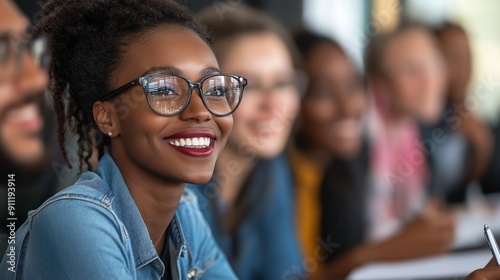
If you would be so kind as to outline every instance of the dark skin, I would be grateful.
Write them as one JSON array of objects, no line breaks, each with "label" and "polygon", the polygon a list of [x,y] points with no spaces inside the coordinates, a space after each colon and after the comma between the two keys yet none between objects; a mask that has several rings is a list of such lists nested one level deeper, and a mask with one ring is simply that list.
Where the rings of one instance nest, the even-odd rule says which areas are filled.
[{"label": "dark skin", "polygon": [[[302,102],[302,117],[307,126],[300,126],[300,131],[308,140],[310,144],[305,154],[313,161],[318,164],[318,168],[325,168],[326,164],[333,158],[349,159],[360,153],[361,133],[355,133],[356,129],[355,122],[360,122],[362,117],[366,110],[367,98],[356,70],[344,53],[333,45],[325,43],[316,46],[306,58],[306,71],[310,79],[310,87]],[[321,279],[331,279],[344,278],[355,268],[376,261],[392,261],[408,259],[443,253],[447,251],[453,238],[453,224],[452,216],[441,211],[437,203],[430,202],[421,217],[407,225],[396,235],[382,242],[370,243],[363,243],[355,247],[343,256],[333,261],[315,276]],[[341,130],[352,129],[350,133]],[[341,129],[336,129],[339,124]]]},{"label": "dark skin", "polygon": [[361,120],[366,108],[367,100],[361,79],[357,73],[355,68],[343,52],[331,44],[323,43],[313,49],[307,59],[305,69],[310,80],[310,85],[308,91],[301,104],[302,111],[301,116],[303,125],[299,127],[300,134],[305,136],[311,144],[305,152],[316,162],[324,167],[330,160],[332,155],[343,158],[349,158],[358,153],[361,143]]},{"label": "dark skin", "polygon": [[[464,31],[457,28],[450,27],[443,30],[439,37],[440,45],[444,55],[448,71],[448,102],[453,106],[463,106],[467,93],[467,88],[471,79],[472,65],[472,59],[469,41]],[[493,147],[493,137],[487,126],[481,121],[471,114],[470,116],[461,118],[462,124],[458,129],[467,139],[474,151],[467,176],[468,180],[480,179],[488,167],[492,153]]]},{"label": "dark skin", "polygon": [[447,28],[440,33],[439,40],[440,45],[447,67],[448,89],[448,100],[452,103],[460,103],[465,99],[467,87],[471,78],[472,68],[472,58],[469,41],[466,35],[462,30],[455,28]]},{"label": "dark skin", "polygon": [[496,264],[494,259],[492,258],[484,268],[480,269],[474,271],[465,278],[465,280],[496,280],[500,279],[500,267]]},{"label": "dark skin", "polygon": [[[233,125],[232,116],[220,117],[213,116],[204,106],[197,90],[194,90],[188,106],[178,115],[169,117],[161,116],[152,111],[145,98],[143,88],[136,86],[112,101],[103,102],[99,101],[94,104],[94,118],[100,129],[106,136],[111,131],[111,155],[120,169],[126,184],[141,214],[157,252],[161,256],[165,241],[166,231],[174,215],[183,192],[187,183],[204,184],[211,178],[216,161],[226,142]],[[161,26],[152,31],[135,44],[129,46],[121,59],[125,63],[112,74],[111,88],[115,89],[146,73],[162,71],[169,71],[173,74],[180,74],[196,82],[209,74],[219,73],[217,61],[210,47],[193,31],[179,26]],[[215,150],[209,157],[193,157],[180,153],[164,140],[167,136],[192,129],[212,131],[215,135]],[[131,110],[123,110],[124,106]]]}]

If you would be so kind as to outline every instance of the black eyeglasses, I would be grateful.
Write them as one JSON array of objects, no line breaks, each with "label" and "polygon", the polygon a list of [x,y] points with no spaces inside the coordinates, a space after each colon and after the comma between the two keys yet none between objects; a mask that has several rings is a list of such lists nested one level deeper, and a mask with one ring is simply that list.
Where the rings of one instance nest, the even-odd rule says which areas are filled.
[{"label": "black eyeglasses", "polygon": [[31,40],[9,33],[0,34],[0,78],[9,78],[16,74],[20,67],[21,59],[21,55],[24,51],[28,51],[35,65],[47,71],[47,69],[50,63],[49,41],[47,37],[41,37]]},{"label": "black eyeglasses", "polygon": [[104,95],[101,99],[103,102],[109,100],[136,85],[141,85],[145,92],[147,101],[151,109],[156,113],[163,116],[172,116],[180,113],[186,108],[189,102],[194,88],[198,88],[200,92],[200,96],[205,106],[209,112],[216,116],[226,116],[232,114],[238,107],[242,99],[244,87],[247,85],[247,81],[244,77],[233,75],[221,74],[217,74],[206,76],[197,83],[192,82],[188,78],[178,75],[173,75],[166,73],[157,73],[150,75],[140,77],[123,86]]}]

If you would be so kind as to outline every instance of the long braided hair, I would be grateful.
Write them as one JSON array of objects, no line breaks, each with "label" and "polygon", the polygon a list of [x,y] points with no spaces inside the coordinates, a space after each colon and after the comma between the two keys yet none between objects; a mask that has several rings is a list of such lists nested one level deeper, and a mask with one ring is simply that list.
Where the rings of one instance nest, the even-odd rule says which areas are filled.
[{"label": "long braided hair", "polygon": [[120,67],[121,57],[126,48],[156,28],[167,25],[178,25],[191,29],[210,45],[211,43],[203,28],[197,23],[189,10],[174,1],[164,0],[48,0],[42,8],[38,21],[34,29],[34,36],[48,35],[51,41],[52,62],[50,68],[50,82],[49,89],[53,102],[58,124],[58,138],[64,158],[70,168],[72,167],[65,144],[69,133],[74,133],[78,138],[78,162],[81,171],[93,169],[90,158],[96,154],[99,159],[110,147],[110,139],[99,130],[93,118],[93,103],[110,90],[110,80],[114,71]]}]

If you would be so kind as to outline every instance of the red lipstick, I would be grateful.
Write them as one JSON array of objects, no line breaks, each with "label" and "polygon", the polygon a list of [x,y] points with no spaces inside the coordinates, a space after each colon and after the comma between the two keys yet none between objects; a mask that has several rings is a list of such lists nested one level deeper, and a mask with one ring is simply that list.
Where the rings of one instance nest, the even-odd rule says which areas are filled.
[{"label": "red lipstick", "polygon": [[211,155],[214,151],[215,143],[216,138],[214,132],[209,130],[188,130],[179,132],[164,138],[164,141],[176,150],[186,155],[194,157],[207,157]]}]

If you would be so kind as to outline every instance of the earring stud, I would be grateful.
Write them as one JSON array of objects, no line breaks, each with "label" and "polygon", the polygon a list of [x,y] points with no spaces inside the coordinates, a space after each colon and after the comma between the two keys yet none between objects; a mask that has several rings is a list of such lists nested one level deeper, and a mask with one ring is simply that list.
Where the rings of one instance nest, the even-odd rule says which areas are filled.
[{"label": "earring stud", "polygon": [[107,133],[109,134],[108,135],[111,137],[113,134],[111,131]]}]

